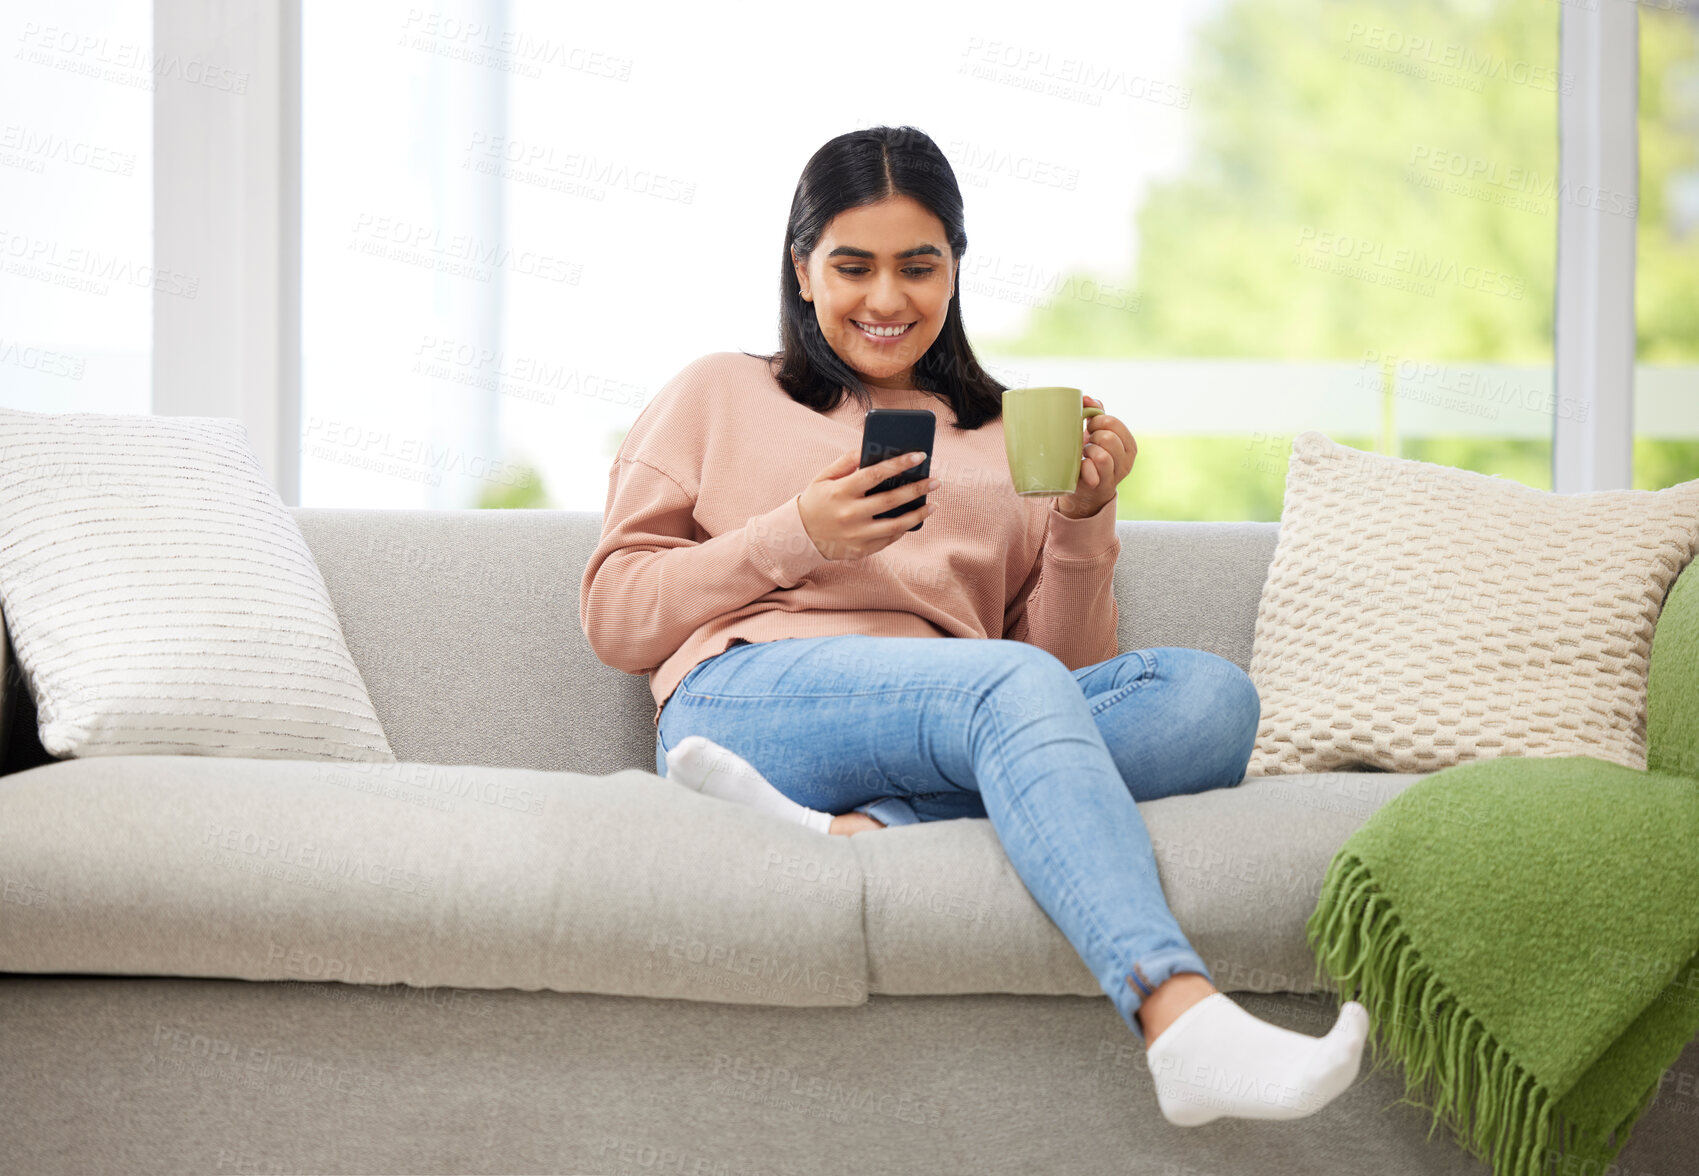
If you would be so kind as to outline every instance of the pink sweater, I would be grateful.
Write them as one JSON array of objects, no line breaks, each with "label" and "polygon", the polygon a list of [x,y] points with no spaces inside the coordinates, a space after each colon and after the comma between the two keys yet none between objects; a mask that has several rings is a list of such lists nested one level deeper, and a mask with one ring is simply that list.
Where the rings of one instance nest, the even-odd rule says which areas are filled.
[{"label": "pink sweater", "polygon": [[600,541],[588,560],[581,584],[581,626],[600,661],[629,673],[647,673],[656,704],[654,723],[677,684],[696,664],[725,650],[737,636],[752,642],[854,632],[873,636],[1006,638],[1038,645],[1074,670],[1116,656],[1118,616],[1112,577],[1120,548],[1113,501],[1089,518],[1072,520],[1054,509],[1054,498],[1020,498],[1009,479],[1002,418],[969,432],[957,431],[949,404],[925,393],[874,391],[877,407],[928,408],[939,418],[930,471],[942,484],[927,497],[933,508],[921,529],[862,559],[830,561],[821,554],[803,526],[798,503],[802,491],[835,456],[860,448],[864,412],[852,398],[821,414],[790,399],[762,360],[732,351],[703,355],[674,376],[633,422],[612,465]]}]

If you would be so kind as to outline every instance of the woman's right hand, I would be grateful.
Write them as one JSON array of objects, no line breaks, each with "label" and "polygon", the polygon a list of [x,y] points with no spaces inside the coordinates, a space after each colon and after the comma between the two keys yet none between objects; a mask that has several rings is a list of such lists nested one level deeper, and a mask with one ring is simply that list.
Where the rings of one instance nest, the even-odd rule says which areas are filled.
[{"label": "woman's right hand", "polygon": [[807,534],[824,557],[830,560],[857,559],[884,549],[930,514],[930,503],[898,516],[879,520],[872,517],[912,500],[933,489],[925,478],[868,496],[871,487],[914,467],[907,453],[861,468],[859,452],[851,449],[828,464],[799,496],[799,510]]}]

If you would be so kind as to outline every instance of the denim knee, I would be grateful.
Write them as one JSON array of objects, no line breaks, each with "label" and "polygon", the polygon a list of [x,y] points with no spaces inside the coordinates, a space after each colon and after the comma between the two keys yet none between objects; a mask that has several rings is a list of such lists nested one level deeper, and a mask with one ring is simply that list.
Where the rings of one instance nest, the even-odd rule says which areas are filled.
[{"label": "denim knee", "polygon": [[1247,762],[1253,749],[1261,715],[1260,695],[1248,673],[1231,660],[1207,651],[1177,647],[1163,652],[1170,664],[1179,663],[1176,672],[1186,676],[1192,689],[1207,692],[1209,699],[1207,711],[1218,723],[1213,736],[1224,745],[1237,749]]},{"label": "denim knee", "polygon": [[1218,664],[1221,679],[1217,688],[1221,691],[1223,712],[1238,718],[1238,729],[1236,733],[1248,749],[1253,745],[1260,722],[1261,708],[1260,695],[1248,672],[1227,659],[1211,655]]},{"label": "denim knee", "polygon": [[1030,643],[1007,639],[989,639],[988,644],[996,647],[1001,656],[1001,673],[990,675],[985,698],[996,697],[999,710],[1018,717],[1046,713],[1050,708],[1051,692],[1077,690],[1077,685],[1066,665],[1052,653]]}]

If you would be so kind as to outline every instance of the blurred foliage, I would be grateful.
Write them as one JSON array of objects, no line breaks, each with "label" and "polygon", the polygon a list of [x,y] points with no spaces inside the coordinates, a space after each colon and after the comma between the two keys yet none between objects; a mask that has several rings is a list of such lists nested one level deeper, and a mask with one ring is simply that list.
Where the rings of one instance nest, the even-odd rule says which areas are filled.
[{"label": "blurred foliage", "polygon": [[[1280,517],[1292,435],[1171,435],[1134,433],[1139,447],[1134,473],[1122,482],[1116,517],[1171,520],[1272,521]],[[1475,470],[1490,459],[1499,475],[1541,489],[1550,489],[1549,443],[1459,436],[1404,440],[1402,456]],[[1331,438],[1339,444],[1374,451],[1376,438],[1341,433]]]},{"label": "blurred foliage", "polygon": [[555,509],[555,504],[547,492],[539,471],[531,464],[513,463],[518,476],[513,485],[485,483],[473,504],[473,509]]},{"label": "blurred foliage", "polygon": [[[1557,212],[1565,193],[1557,180],[1558,6],[1515,0],[1232,0],[1200,29],[1189,77],[1191,161],[1176,178],[1153,184],[1136,216],[1138,250],[1127,283],[1138,295],[1136,312],[1064,296],[1033,312],[1019,335],[977,344],[989,358],[1039,355],[1360,360],[1370,353],[1424,361],[1551,365]],[[1643,7],[1641,188],[1638,278],[1640,358],[1648,362],[1699,362],[1699,232],[1676,238],[1665,202],[1672,178],[1695,168],[1699,43],[1690,15]],[[1271,454],[1268,439],[1232,435],[1141,436],[1136,471],[1122,483],[1121,517],[1278,519],[1288,450]],[[1549,439],[1438,437],[1400,439],[1399,455],[1497,474],[1546,490],[1551,486]],[[1635,448],[1636,485],[1652,488],[1699,475],[1699,443],[1642,441]],[[1093,277],[1073,274],[1058,290],[1096,290]],[[1333,438],[1364,449],[1382,448],[1380,438]]]},{"label": "blurred foliage", "polygon": [[[1680,183],[1688,184],[1687,213],[1691,217],[1696,198],[1690,185],[1699,184],[1699,19],[1693,14],[1643,5],[1640,11],[1640,197],[1637,242],[1637,356],[1642,363],[1692,364],[1699,361],[1699,224],[1678,225],[1672,195]],[[1699,463],[1689,463],[1687,478],[1699,471]]]},{"label": "blurred foliage", "polygon": [[1640,489],[1659,489],[1699,477],[1699,440],[1654,440],[1637,438],[1634,443],[1633,453],[1634,485]]}]

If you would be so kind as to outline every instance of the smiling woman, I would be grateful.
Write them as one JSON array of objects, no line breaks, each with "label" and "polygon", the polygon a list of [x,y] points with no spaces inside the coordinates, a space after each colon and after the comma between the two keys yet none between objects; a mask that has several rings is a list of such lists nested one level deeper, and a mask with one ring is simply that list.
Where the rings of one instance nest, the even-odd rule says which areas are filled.
[{"label": "smiling woman", "polygon": [[846,390],[868,409],[878,391],[927,393],[950,400],[959,430],[972,430],[1000,415],[1002,386],[979,365],[964,330],[959,294],[959,270],[967,245],[962,198],[951,165],[928,136],[914,128],[878,127],[842,134],[819,149],[806,164],[793,200],[780,276],[780,350],[767,358],[778,363],[777,380],[797,401],[823,411],[838,404]]},{"label": "smiling woman", "polygon": [[[1138,801],[1231,786],[1243,779],[1261,711],[1250,677],[1226,658],[1191,648],[1117,651],[1115,490],[1136,456],[1126,424],[1107,414],[1093,418],[1078,491],[1048,504],[1016,494],[1007,467],[1001,385],[978,366],[962,326],[955,279],[966,245],[961,194],[937,144],[914,128],[875,127],[833,138],[808,161],[793,198],[780,290],[783,350],[772,357],[723,352],[700,358],[665,387],[628,430],[611,472],[602,533],[581,581],[581,623],[603,663],[650,675],[656,706],[656,773],[705,794],[836,834],[925,821],[987,817],[1018,876],[1088,965],[1128,1026],[1146,1043],[1163,1115],[1180,1126],[1219,1118],[1294,1119],[1318,1110],[1355,1080],[1368,1025],[1362,1005],[1347,1002],[1333,1031],[1320,1039],[1264,1023],[1221,994],[1167,906]],[[872,407],[920,408],[955,426],[935,431],[931,481],[872,490],[905,467],[911,452],[858,469],[859,440]],[[1244,1095],[1193,1088],[1185,1075],[1228,1070],[1244,1078]],[[933,489],[926,506],[892,519],[878,516]],[[935,524],[911,533],[912,520],[936,507]]]},{"label": "smiling woman", "polygon": [[[869,386],[901,390],[912,389],[914,361],[932,347],[947,320],[956,271],[952,256],[938,242],[945,241],[942,223],[917,200],[900,195],[839,214],[804,264],[800,249],[791,249],[801,299],[813,303],[819,329],[834,352],[850,356]],[[917,240],[923,243],[902,248],[903,243]]]}]

